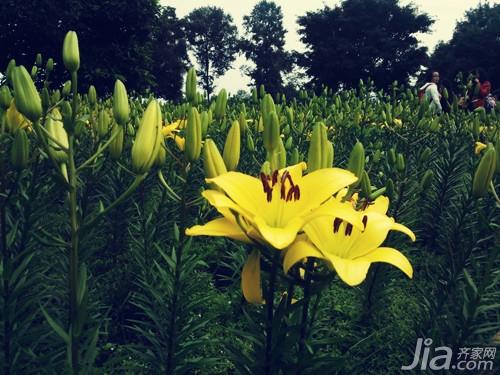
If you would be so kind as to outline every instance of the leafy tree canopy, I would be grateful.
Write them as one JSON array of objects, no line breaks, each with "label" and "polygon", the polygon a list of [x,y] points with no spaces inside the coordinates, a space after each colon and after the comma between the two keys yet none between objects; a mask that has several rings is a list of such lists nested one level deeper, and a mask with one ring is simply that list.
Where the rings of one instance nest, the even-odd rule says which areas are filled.
[{"label": "leafy tree canopy", "polygon": [[192,51],[199,66],[199,73],[202,85],[208,96],[214,91],[214,79],[222,75],[230,68],[233,61],[238,50],[238,42],[237,29],[233,22],[232,17],[224,12],[221,8],[210,6],[195,9],[184,18],[189,49]]},{"label": "leafy tree canopy", "polygon": [[264,0],[256,4],[250,15],[244,17],[243,21],[246,37],[242,42],[242,47],[247,59],[252,60],[255,66],[247,69],[247,73],[252,79],[255,86],[265,85],[267,91],[273,93],[279,92],[282,88],[282,72],[288,72],[291,68],[291,61],[290,56],[284,49],[286,31],[283,26],[283,16],[281,7],[272,2]]},{"label": "leafy tree canopy", "polygon": [[500,4],[488,5],[490,4],[482,4],[466,13],[465,19],[457,24],[452,39],[446,43],[440,43],[436,48],[431,58],[431,65],[432,69],[439,70],[441,75],[451,80],[460,72],[467,73],[477,68],[481,68],[485,70],[494,87],[499,87],[500,81]]},{"label": "leafy tree canopy", "polygon": [[419,46],[416,33],[427,33],[433,22],[427,14],[418,12],[413,5],[400,6],[399,0],[344,0],[340,5],[333,8],[327,7],[315,12],[310,12],[298,18],[300,39],[307,45],[307,51],[299,60],[313,79],[313,83],[323,83],[331,87],[346,86],[353,86],[361,79],[372,78],[377,86],[385,87],[395,80],[404,82],[427,62],[427,48]]},{"label": "leafy tree canopy", "polygon": [[[78,35],[82,65],[79,74],[81,88],[93,83],[101,92],[111,92],[116,77],[125,80],[128,89],[142,92],[152,87],[160,89],[160,93],[165,94],[165,90],[159,86],[171,74],[178,74],[176,67],[166,71],[155,58],[163,57],[166,52],[160,53],[161,48],[167,49],[175,45],[175,54],[169,54],[170,64],[177,67],[187,55],[182,49],[182,43],[176,44],[181,37],[178,31],[172,32],[178,25],[173,11],[168,9],[163,11],[156,0],[134,0],[130,1],[110,0],[58,0],[38,0],[26,1],[4,0],[0,2],[0,64],[5,67],[10,58],[15,58],[17,63],[29,66],[33,63],[36,53],[41,52],[45,58],[53,57],[56,63],[61,61],[62,42],[67,30],[75,30]],[[56,65],[56,78],[65,79],[64,67],[61,63]],[[180,79],[176,75],[172,81]],[[160,84],[155,84],[160,77]]]}]

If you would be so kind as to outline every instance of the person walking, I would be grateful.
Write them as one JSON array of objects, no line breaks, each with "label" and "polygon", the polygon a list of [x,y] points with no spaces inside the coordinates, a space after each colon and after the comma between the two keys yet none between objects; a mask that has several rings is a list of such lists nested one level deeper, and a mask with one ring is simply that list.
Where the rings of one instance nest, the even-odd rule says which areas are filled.
[{"label": "person walking", "polygon": [[429,75],[428,82],[422,86],[419,90],[420,99],[430,103],[430,108],[436,113],[441,113],[442,111],[441,100],[441,96],[438,89],[438,85],[440,77],[439,72],[431,70]]}]

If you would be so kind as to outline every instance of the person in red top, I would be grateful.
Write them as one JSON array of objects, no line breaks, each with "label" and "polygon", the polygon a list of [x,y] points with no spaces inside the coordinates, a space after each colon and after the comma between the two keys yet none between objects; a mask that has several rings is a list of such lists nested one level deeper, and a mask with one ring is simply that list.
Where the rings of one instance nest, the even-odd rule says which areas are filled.
[{"label": "person in red top", "polygon": [[488,80],[485,71],[482,69],[475,69],[475,78],[474,80],[475,86],[473,90],[472,100],[472,104],[474,109],[485,106],[485,99],[491,92],[491,84]]}]

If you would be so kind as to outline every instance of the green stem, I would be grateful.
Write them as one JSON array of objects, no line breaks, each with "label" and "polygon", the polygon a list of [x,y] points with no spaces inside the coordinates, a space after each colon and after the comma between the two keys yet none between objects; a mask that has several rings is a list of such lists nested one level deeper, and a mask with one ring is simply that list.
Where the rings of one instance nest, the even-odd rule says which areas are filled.
[{"label": "green stem", "polygon": [[82,232],[93,226],[96,222],[99,219],[121,203],[131,194],[133,193],[146,177],[147,173],[141,175],[137,175],[133,182],[126,191],[121,194],[114,202],[107,207],[101,211],[89,221],[83,225],[82,224],[81,230]]},{"label": "green stem", "polygon": [[490,180],[490,188],[493,195],[498,205],[500,205],[500,199],[495,189],[495,187],[492,180],[491,182]]},{"label": "green stem", "polygon": [[78,172],[85,168],[93,162],[98,156],[102,154],[102,153],[118,135],[118,132],[113,133],[107,142],[99,146],[97,151],[87,160],[77,168],[77,172]]},{"label": "green stem", "polygon": [[[77,180],[74,156],[74,138],[72,134],[69,137],[69,183],[70,187],[69,192],[70,217],[71,229],[71,244],[69,264],[69,300],[70,304],[69,321],[71,329],[75,328],[77,324],[78,312],[77,291],[78,273],[79,264],[78,259],[79,231],[77,213]],[[74,375],[79,373],[79,360],[78,356],[79,348],[79,337],[72,332],[71,335],[71,361],[72,371]]]},{"label": "green stem", "polygon": [[277,250],[272,263],[269,280],[268,289],[265,297],[266,303],[266,340],[265,363],[265,374],[268,375],[274,374],[273,363],[273,331],[274,309],[274,299],[277,270],[280,253]]},{"label": "green stem", "polygon": [[[79,334],[75,334],[74,330],[78,323],[78,290],[79,258],[78,248],[79,244],[79,228],[77,208],[77,185],[78,183],[75,162],[75,139],[72,133],[68,136],[69,146],[68,154],[69,170],[69,197],[70,213],[71,235],[71,244],[69,264],[69,300],[70,304],[69,319],[70,329],[69,329],[71,340],[71,366],[73,375],[79,375]],[[74,129],[77,109],[77,72],[71,72],[71,84],[73,96],[72,107],[72,126]]]},{"label": "green stem", "polygon": [[[9,375],[11,374],[11,347],[10,343],[11,323],[9,317],[9,308],[8,310],[10,295],[10,288],[8,278],[4,276],[3,283],[3,301],[4,307],[3,311],[4,321],[3,343],[4,359],[3,370],[4,368],[4,374]],[[1,204],[0,213],[0,242],[2,249],[2,262],[4,269],[7,267],[10,260],[10,252],[7,245],[7,224],[6,220],[7,200],[7,199]],[[1,171],[2,180],[0,181],[0,185],[3,191],[5,184],[4,175],[5,177],[4,171]]]},{"label": "green stem", "polygon": [[171,309],[169,323],[169,332],[167,346],[167,353],[166,374],[168,375],[174,373],[174,358],[176,330],[176,322],[177,308],[179,293],[179,288],[182,265],[182,255],[185,241],[185,222],[187,214],[187,208],[186,204],[189,179],[189,173],[186,168],[183,168],[185,175],[185,186],[183,190],[181,208],[180,227],[181,231],[180,236],[180,240],[176,247],[175,271]]},{"label": "green stem", "polygon": [[305,344],[308,334],[307,330],[308,322],[308,317],[310,300],[311,274],[314,264],[314,260],[310,258],[307,261],[304,279],[305,283],[304,288],[304,296],[302,308],[302,313],[300,329],[299,345],[298,354],[298,364],[297,375],[300,375],[302,371],[302,361],[304,357]]}]

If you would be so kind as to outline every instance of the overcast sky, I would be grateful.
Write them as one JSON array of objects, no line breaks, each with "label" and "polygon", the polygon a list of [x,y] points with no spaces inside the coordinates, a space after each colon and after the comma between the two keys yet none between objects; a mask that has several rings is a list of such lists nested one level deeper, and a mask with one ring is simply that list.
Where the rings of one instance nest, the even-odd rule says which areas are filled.
[{"label": "overcast sky", "polygon": [[[484,3],[484,0],[400,0],[402,4],[414,3],[420,10],[429,14],[435,21],[430,34],[420,36],[421,43],[426,46],[432,51],[434,47],[440,40],[447,41],[451,38],[456,22],[462,19],[466,10],[475,7],[480,3]],[[299,40],[296,21],[298,16],[303,15],[308,11],[312,11],[322,8],[326,5],[333,6],[340,3],[340,0],[274,0],[275,3],[281,6],[284,18],[284,26],[287,31],[286,38],[286,49],[291,50],[303,51],[305,46]],[[167,5],[176,8],[178,18],[182,18],[195,8],[208,5],[221,7],[232,16],[241,35],[243,31],[242,26],[243,16],[249,14],[254,6],[260,0],[161,0],[162,5]],[[224,87],[231,92],[235,92],[239,89],[247,89],[250,79],[240,72],[240,66],[246,62],[245,58],[240,56],[233,64],[233,68],[216,81],[217,89]],[[500,3],[500,0],[489,0],[490,4]]]}]

